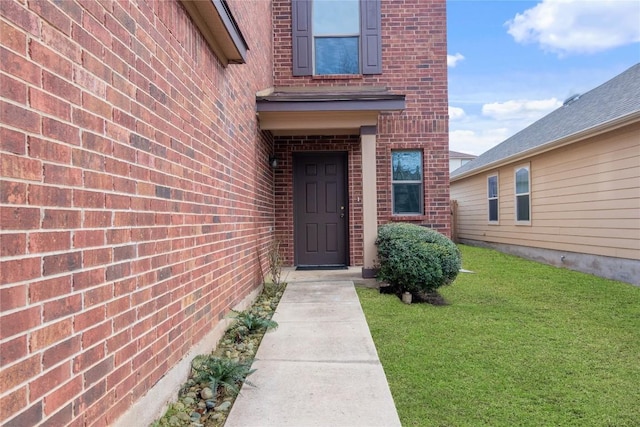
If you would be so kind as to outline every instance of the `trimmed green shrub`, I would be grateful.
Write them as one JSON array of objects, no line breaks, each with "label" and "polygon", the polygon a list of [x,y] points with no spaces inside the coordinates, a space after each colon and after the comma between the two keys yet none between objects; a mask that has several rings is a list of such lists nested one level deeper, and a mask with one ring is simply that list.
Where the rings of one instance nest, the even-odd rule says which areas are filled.
[{"label": "trimmed green shrub", "polygon": [[461,265],[461,256],[457,247],[450,239],[436,231],[425,227],[406,223],[390,223],[379,227],[377,241],[380,268],[378,278],[390,284],[397,293],[409,292],[416,297],[435,292],[439,287],[452,283],[457,276]]}]

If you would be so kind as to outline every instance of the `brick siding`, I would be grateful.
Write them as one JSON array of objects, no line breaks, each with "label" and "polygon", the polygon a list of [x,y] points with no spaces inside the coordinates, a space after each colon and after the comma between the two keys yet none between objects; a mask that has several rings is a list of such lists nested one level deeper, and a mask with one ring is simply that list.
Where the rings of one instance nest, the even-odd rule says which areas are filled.
[{"label": "brick siding", "polygon": [[[403,112],[381,114],[378,121],[377,142],[377,166],[378,220],[380,224],[398,220],[415,222],[432,227],[450,237],[449,177],[448,154],[448,106],[446,52],[446,0],[382,0],[382,39],[383,71],[380,75],[326,77],[310,76],[294,77],[292,73],[291,6],[290,0],[274,0],[274,82],[276,86],[385,86],[393,93],[406,94],[406,108]],[[390,158],[392,149],[423,149],[424,186],[425,190],[424,216],[393,216],[391,202],[391,171]],[[309,141],[308,150],[333,150]],[[286,194],[286,190],[278,181],[276,192]],[[293,226],[290,222],[283,234],[292,235]],[[356,263],[358,259],[352,252],[350,259]],[[350,187],[354,178],[353,173],[350,177]],[[351,221],[352,226],[358,223]]]},{"label": "brick siding", "polygon": [[236,303],[261,283],[258,254],[268,249],[274,229],[273,172],[266,162],[274,147],[271,137],[256,130],[255,93],[272,85],[272,36],[269,18],[269,1],[228,1],[249,46],[247,64],[222,67],[178,1],[0,1],[0,76],[1,80],[0,285],[0,424],[7,426],[46,425],[106,425],[112,423],[152,386]]},{"label": "brick siding", "polygon": [[[8,426],[41,425],[110,425],[150,388],[241,299],[261,283],[259,253],[264,254],[274,236],[282,240],[288,262],[293,263],[291,153],[316,149],[348,153],[350,265],[362,264],[361,152],[358,136],[273,137],[259,131],[255,113],[255,92],[272,86],[378,85],[407,96],[407,109],[379,116],[377,145],[379,223],[400,219],[418,221],[449,234],[448,152],[445,0],[382,0],[383,71],[381,75],[347,78],[292,77],[291,70],[290,0],[258,1],[228,0],[249,47],[246,64],[222,67],[178,1],[10,1],[0,1],[0,156],[0,424]],[[425,216],[400,218],[391,215],[390,150],[401,148],[424,149]],[[267,158],[275,151],[282,163],[274,172],[268,167]]]}]

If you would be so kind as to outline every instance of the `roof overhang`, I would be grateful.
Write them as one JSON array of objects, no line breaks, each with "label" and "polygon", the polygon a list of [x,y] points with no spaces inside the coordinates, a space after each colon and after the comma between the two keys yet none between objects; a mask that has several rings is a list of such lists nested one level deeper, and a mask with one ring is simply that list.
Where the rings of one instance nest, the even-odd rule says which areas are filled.
[{"label": "roof overhang", "polygon": [[630,114],[622,116],[604,123],[538,146],[529,150],[523,151],[515,154],[458,174],[450,177],[450,182],[455,182],[509,164],[519,162],[534,156],[572,144],[609,132],[613,131],[640,121],[640,110]]},{"label": "roof overhang", "polygon": [[246,62],[246,57],[248,46],[230,10],[226,0],[180,0],[188,13],[215,54],[225,67],[230,64],[242,64]]},{"label": "roof overhang", "polygon": [[290,135],[347,134],[358,134],[361,126],[376,126],[379,113],[383,111],[399,111],[405,109],[405,95],[392,94],[381,88],[375,87],[353,88],[293,88],[271,89],[258,93],[256,97],[256,106],[261,130],[270,130],[275,135]]}]

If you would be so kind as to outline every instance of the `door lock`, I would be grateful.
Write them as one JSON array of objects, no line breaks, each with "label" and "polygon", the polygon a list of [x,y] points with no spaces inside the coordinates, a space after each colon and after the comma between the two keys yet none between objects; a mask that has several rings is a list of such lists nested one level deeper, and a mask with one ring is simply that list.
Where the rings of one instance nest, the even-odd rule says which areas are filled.
[{"label": "door lock", "polygon": [[341,210],[340,217],[340,218],[344,218],[345,214],[344,212],[345,208],[344,206],[340,206],[340,212]]}]

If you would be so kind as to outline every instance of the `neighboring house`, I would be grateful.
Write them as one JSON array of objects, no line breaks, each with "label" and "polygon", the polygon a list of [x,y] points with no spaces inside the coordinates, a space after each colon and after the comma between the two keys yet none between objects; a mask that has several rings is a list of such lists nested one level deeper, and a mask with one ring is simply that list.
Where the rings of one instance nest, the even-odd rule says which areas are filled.
[{"label": "neighboring house", "polygon": [[451,176],[451,197],[458,205],[456,230],[459,240],[466,243],[488,245],[507,252],[557,265],[635,284],[640,284],[640,63],[589,92],[568,99],[564,105],[454,172]]},{"label": "neighboring house", "polygon": [[275,239],[280,241],[287,264],[309,269],[360,266],[367,277],[375,273],[377,226],[390,221],[410,221],[450,234],[445,0],[361,0],[325,3],[308,0],[251,0],[74,2],[42,1],[0,1],[1,48],[0,185],[0,423],[4,425],[148,425],[187,377],[191,357],[210,350],[226,326],[225,314],[255,297],[267,267],[267,253]]},{"label": "neighboring house", "polygon": [[462,166],[466,164],[477,157],[477,156],[470,154],[463,153],[454,151],[449,151],[449,171],[452,172]]}]

